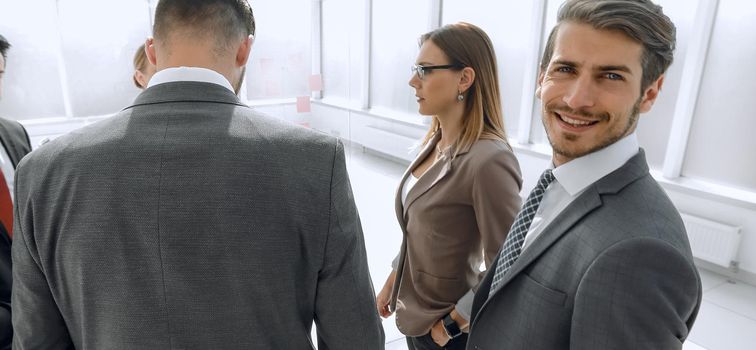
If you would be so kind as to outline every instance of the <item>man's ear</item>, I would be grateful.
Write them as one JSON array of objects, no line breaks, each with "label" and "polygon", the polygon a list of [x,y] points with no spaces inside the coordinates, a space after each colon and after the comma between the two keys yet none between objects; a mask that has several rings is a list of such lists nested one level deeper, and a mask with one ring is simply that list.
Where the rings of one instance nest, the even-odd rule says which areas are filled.
[{"label": "man's ear", "polygon": [[535,93],[536,97],[539,99],[541,99],[541,90],[544,77],[544,72],[540,70],[537,82],[537,87]]},{"label": "man's ear", "polygon": [[664,76],[663,74],[652,83],[646,88],[641,97],[641,102],[639,108],[639,113],[645,113],[649,111],[652,107],[661,90],[664,80]]},{"label": "man's ear", "polygon": [[466,92],[474,82],[476,77],[475,71],[470,67],[464,67],[461,72],[462,74],[458,86],[458,91],[462,93]]},{"label": "man's ear", "polygon": [[236,57],[236,65],[239,67],[246,65],[249,58],[252,46],[254,42],[254,35],[250,35],[244,39],[240,44],[237,50]]},{"label": "man's ear", "polygon": [[145,52],[148,60],[152,65],[157,67],[157,62],[154,45],[154,39],[153,37],[149,37],[145,42],[144,47]]}]

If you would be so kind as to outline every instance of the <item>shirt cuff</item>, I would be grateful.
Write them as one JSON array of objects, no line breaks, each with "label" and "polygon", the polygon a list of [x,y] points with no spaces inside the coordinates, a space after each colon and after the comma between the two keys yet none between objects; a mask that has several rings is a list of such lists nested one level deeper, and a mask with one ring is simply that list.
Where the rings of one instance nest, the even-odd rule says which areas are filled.
[{"label": "shirt cuff", "polygon": [[455,307],[458,314],[468,321],[470,320],[475,293],[471,288],[457,303]]}]

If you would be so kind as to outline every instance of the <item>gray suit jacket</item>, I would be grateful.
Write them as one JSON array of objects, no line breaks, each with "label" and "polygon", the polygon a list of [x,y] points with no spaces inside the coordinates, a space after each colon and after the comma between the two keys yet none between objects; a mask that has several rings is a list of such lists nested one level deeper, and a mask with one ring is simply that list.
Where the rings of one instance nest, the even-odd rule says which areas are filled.
[{"label": "gray suit jacket", "polygon": [[[9,232],[6,232],[4,225],[0,225],[0,349],[9,349],[11,345],[12,335],[13,335],[11,323],[11,288],[12,284],[11,239]],[[31,151],[31,147],[28,135],[26,131],[21,124],[15,121],[0,118],[0,142],[8,155],[13,166],[16,167],[23,157]],[[0,181],[6,181],[3,177]]]},{"label": "gray suit jacket", "polygon": [[476,350],[507,349],[549,350],[558,349],[680,349],[693,324],[701,302],[701,286],[682,221],[677,211],[662,189],[649,174],[643,150],[620,168],[591,185],[555,219],[521,255],[492,296],[487,298],[493,273],[486,275],[477,294],[473,309],[474,316],[467,348]]},{"label": "gray suit jacket", "polygon": [[312,349],[310,333],[313,321],[317,324],[319,349],[383,349],[384,335],[374,301],[362,231],[346,171],[342,143],[331,137],[257,114],[241,103],[231,92],[218,85],[195,82],[176,82],[157,85],[144,91],[131,106],[112,117],[59,138],[43,146],[22,161],[18,170],[13,299],[14,349]]}]

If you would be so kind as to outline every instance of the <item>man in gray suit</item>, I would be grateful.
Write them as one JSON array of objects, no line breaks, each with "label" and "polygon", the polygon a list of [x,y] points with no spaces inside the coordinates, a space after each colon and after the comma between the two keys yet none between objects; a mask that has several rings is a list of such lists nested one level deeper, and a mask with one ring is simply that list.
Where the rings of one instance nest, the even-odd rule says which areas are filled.
[{"label": "man in gray suit", "polygon": [[481,284],[475,300],[468,349],[680,349],[693,324],[701,302],[701,286],[681,217],[662,189],[650,175],[645,158],[634,133],[640,113],[649,111],[658,95],[675,46],[675,27],[660,7],[647,0],[569,0],[560,8],[557,24],[549,36],[542,61],[537,94],[542,102],[542,120],[553,150],[553,169],[546,170],[520,212],[494,265]]},{"label": "man in gray suit", "polygon": [[[11,249],[13,222],[13,201],[12,197],[14,181],[15,168],[22,158],[32,150],[27,132],[20,123],[0,117],[0,350],[10,349],[13,335],[11,320],[11,297],[12,275]],[[5,71],[8,50],[11,46],[4,36],[0,35],[0,99],[2,95],[2,82]]]},{"label": "man in gray suit", "polygon": [[158,70],[143,93],[131,105],[113,117],[50,142],[22,161],[18,170],[13,293],[14,349],[313,349],[310,333],[313,322],[317,325],[319,349],[383,349],[384,340],[367,266],[364,242],[345,167],[343,147],[339,140],[254,113],[239,101],[232,88],[240,84],[253,41],[254,20],[247,0],[160,0],[155,13],[154,38],[146,42],[148,57]]}]

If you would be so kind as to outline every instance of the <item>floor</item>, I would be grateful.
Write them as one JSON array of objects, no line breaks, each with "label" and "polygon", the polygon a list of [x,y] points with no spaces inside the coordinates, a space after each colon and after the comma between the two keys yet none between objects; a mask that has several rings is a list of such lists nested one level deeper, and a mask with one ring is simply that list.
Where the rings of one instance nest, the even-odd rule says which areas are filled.
[{"label": "floor", "polygon": [[[376,291],[380,289],[389,273],[391,261],[398,251],[401,240],[401,236],[394,212],[394,193],[399,180],[405,169],[406,164],[384,158],[359,146],[348,148],[348,166],[354,194],[361,217],[365,236],[371,273]],[[704,299],[695,325],[683,348],[687,350],[743,350],[756,348],[756,291],[756,287],[741,282],[731,283],[724,277],[705,270],[700,270],[704,292]],[[387,350],[403,350],[407,348],[403,336],[396,328],[392,317],[383,321],[386,334]]]}]

